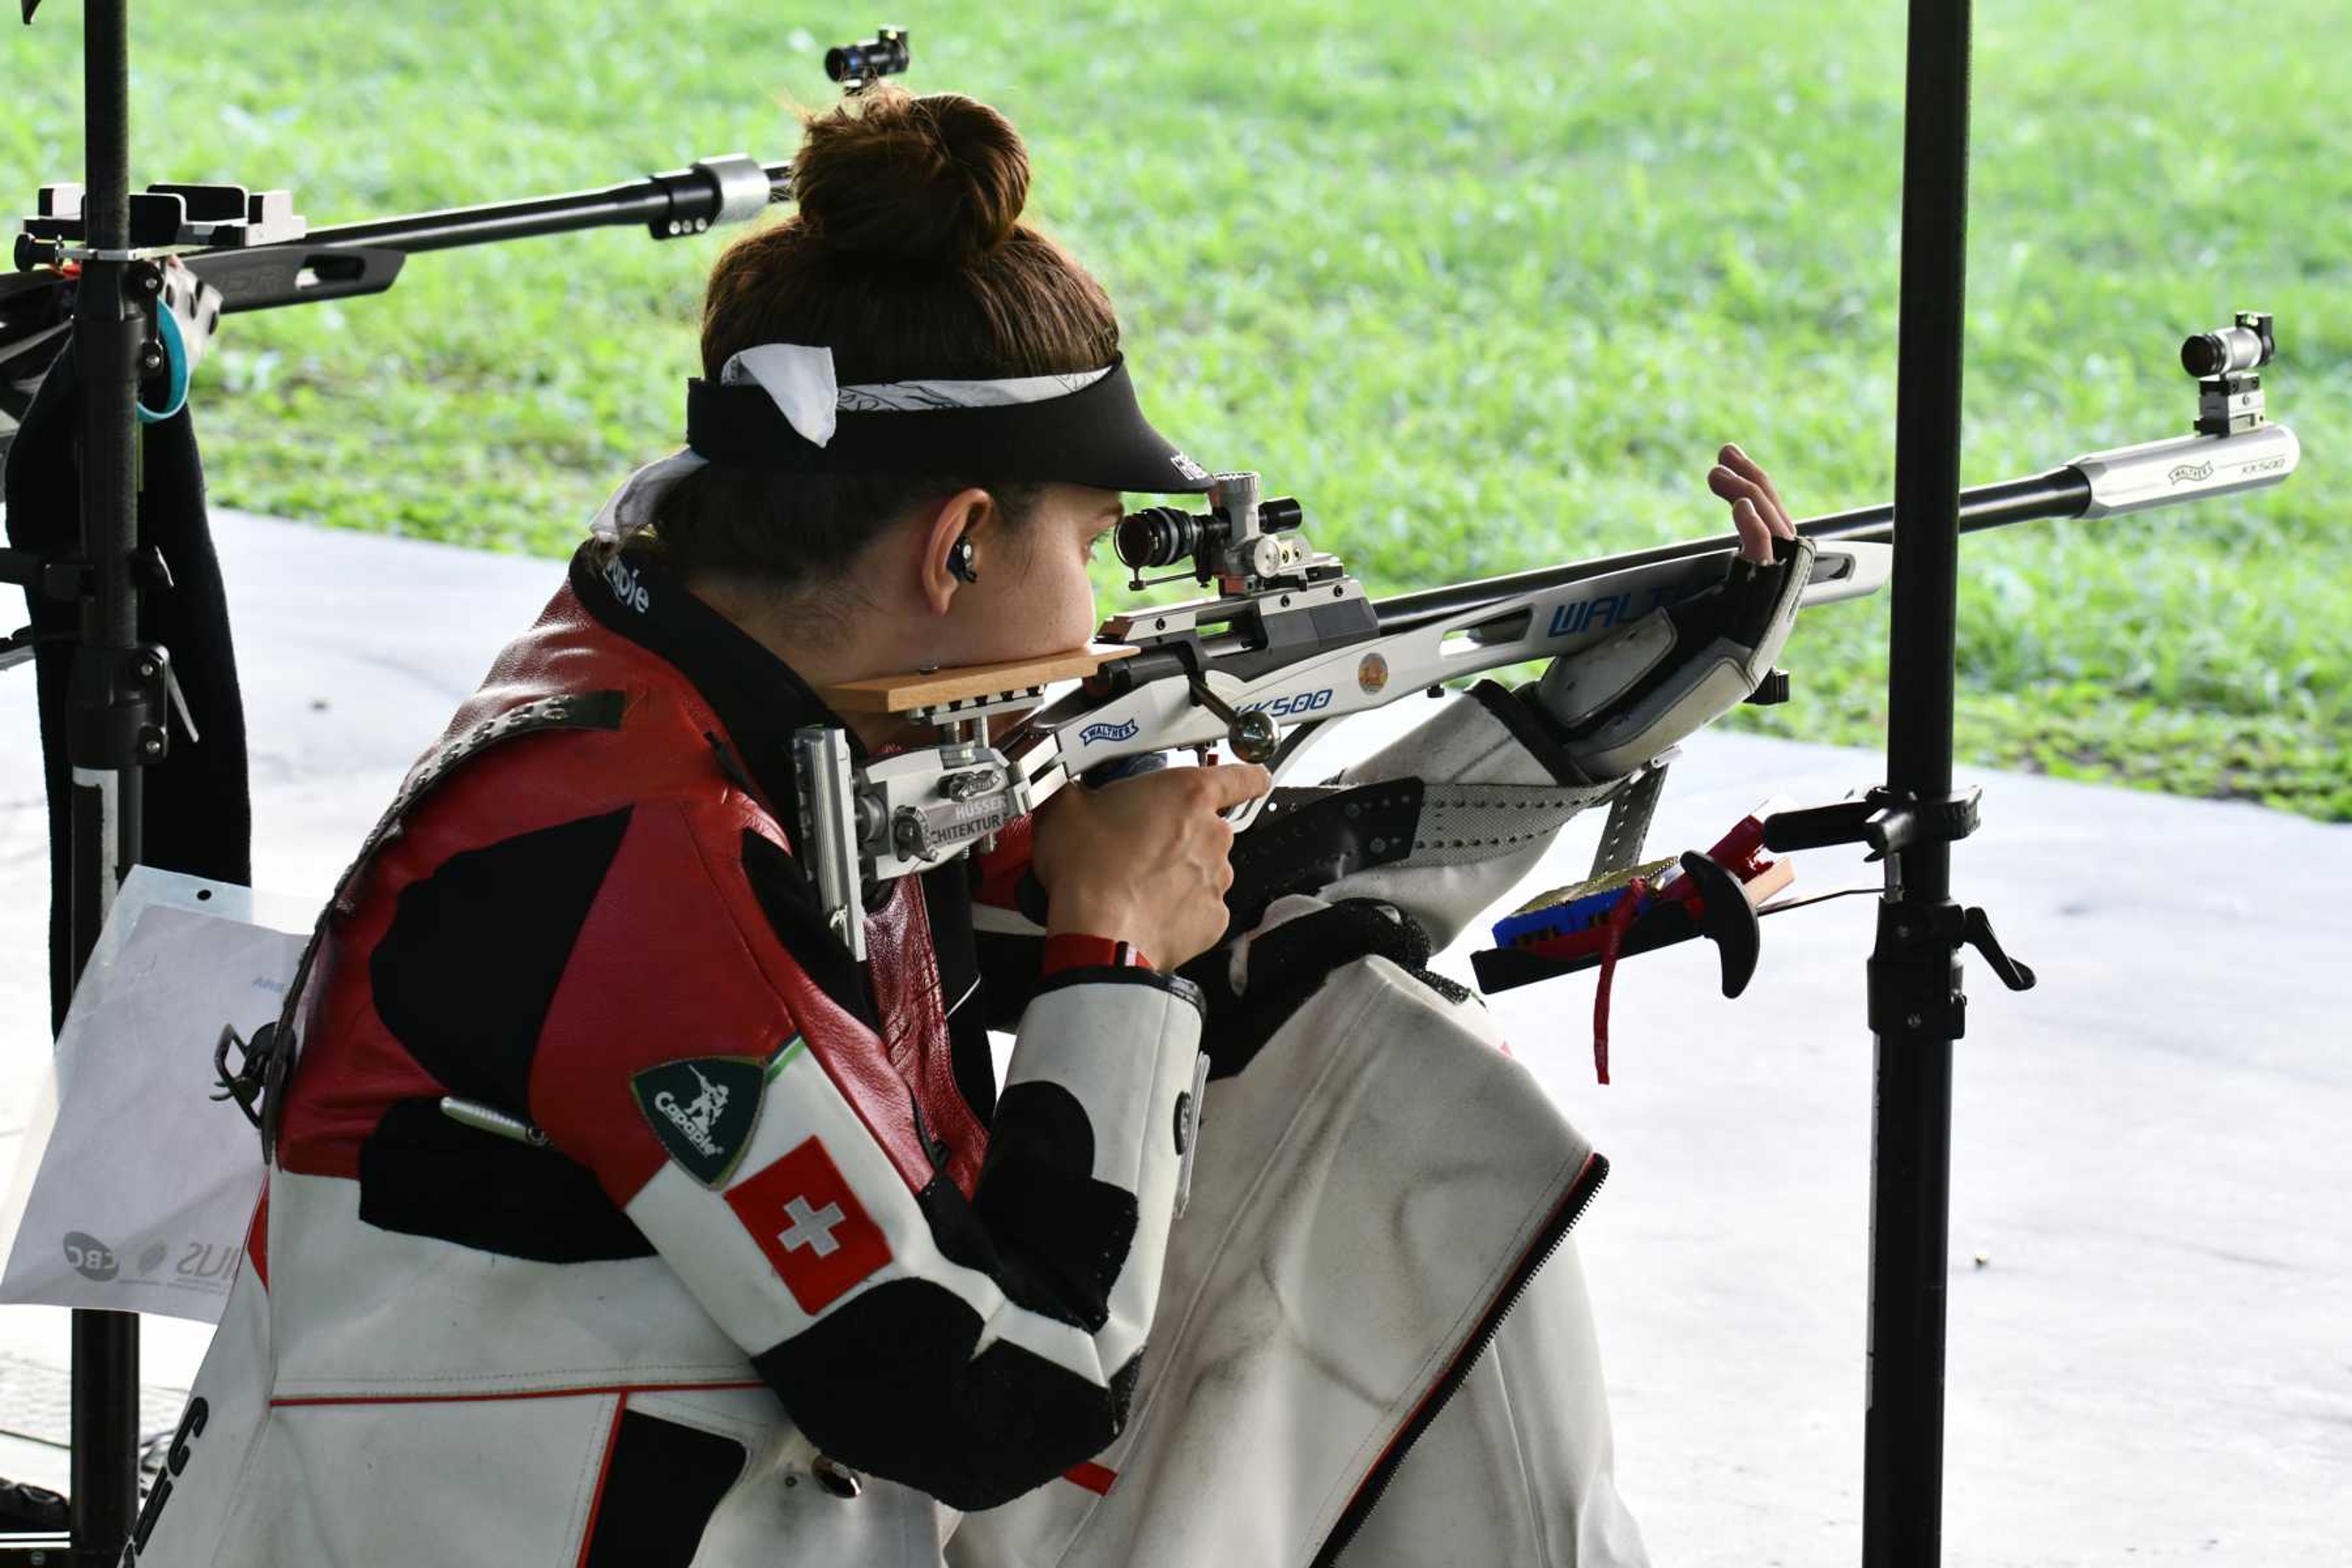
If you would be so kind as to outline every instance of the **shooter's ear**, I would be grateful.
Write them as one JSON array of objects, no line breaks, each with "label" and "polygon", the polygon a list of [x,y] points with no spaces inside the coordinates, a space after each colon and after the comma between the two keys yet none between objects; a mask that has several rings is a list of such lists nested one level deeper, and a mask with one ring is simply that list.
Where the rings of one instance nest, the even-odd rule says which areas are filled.
[{"label": "shooter's ear", "polygon": [[[992,513],[995,506],[989,491],[971,487],[950,497],[930,515],[920,534],[919,588],[924,602],[934,615],[947,615],[957,589],[971,580],[979,564],[975,554],[959,555],[959,550]],[[959,563],[967,566],[967,572],[958,572]]]}]

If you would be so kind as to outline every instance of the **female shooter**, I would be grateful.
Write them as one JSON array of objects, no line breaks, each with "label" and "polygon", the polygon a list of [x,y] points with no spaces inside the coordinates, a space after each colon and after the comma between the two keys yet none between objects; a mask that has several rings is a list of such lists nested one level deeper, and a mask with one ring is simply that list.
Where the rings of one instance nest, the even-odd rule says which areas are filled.
[{"label": "female shooter", "polygon": [[[1204,1047],[1235,1074],[1285,1022],[1241,1014],[1250,964],[1227,938],[1231,831],[1218,814],[1266,790],[1260,768],[1175,769],[1059,795],[984,860],[894,882],[866,910],[867,963],[849,959],[794,860],[793,729],[841,722],[869,752],[898,741],[885,722],[835,717],[822,693],[860,676],[1043,656],[1084,643],[1097,620],[1085,563],[1129,492],[1200,490],[1206,474],[1143,420],[1104,291],[1064,250],[1021,222],[1029,165],[1011,125],[971,100],[874,89],[811,123],[794,169],[799,212],[726,251],[710,278],[685,452],[643,469],[609,501],[538,622],[507,647],[363,847],[292,1003],[301,1055],[270,1110],[270,1176],[240,1279],[137,1551],[144,1563],[566,1562],[591,1564],[977,1563],[1065,1528],[1032,1512],[951,1544],[961,1510],[1099,1496],[1156,1329],[1181,1168],[1200,1132],[1195,1067]],[[1712,717],[1785,636],[1791,588],[1748,631],[1691,613],[1522,696],[1486,687],[1423,746],[1433,769],[1475,755],[1590,785]],[[1320,908],[1381,911],[1313,944],[1314,981],[1411,928],[1442,942],[1487,880],[1400,866],[1329,892]],[[1759,562],[1788,525],[1768,478],[1730,449],[1711,479]],[[1200,955],[1250,1045],[1222,1052],[1200,990],[1174,972]],[[1027,878],[1045,896],[1042,929],[989,914]],[[991,1026],[1016,1031],[1001,1088],[987,1048]],[[1630,1523],[1593,1526],[1616,1556],[1639,1561]]]}]

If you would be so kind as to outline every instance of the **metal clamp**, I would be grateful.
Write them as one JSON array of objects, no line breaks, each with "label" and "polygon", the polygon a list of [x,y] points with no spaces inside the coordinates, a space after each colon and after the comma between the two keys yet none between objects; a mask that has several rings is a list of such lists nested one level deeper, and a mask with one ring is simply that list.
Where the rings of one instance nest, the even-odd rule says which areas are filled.
[{"label": "metal clamp", "polygon": [[[285,1088],[292,1065],[293,1039],[278,1020],[263,1024],[247,1041],[232,1025],[223,1026],[213,1054],[218,1089],[212,1099],[234,1100],[260,1133],[265,1163],[273,1155],[278,1118],[282,1115]],[[238,1065],[232,1068],[227,1058],[233,1047],[238,1054]]]},{"label": "metal clamp", "polygon": [[1958,1039],[1965,1037],[1966,998],[1954,950],[1960,946],[1974,947],[2008,990],[2030,990],[2038,980],[2032,969],[2004,952],[1983,909],[1947,901],[1923,909],[1889,900],[1879,906],[1877,943],[1867,967],[1867,1014],[1870,1029],[1885,1038],[1916,1036]]},{"label": "metal clamp", "polygon": [[1854,843],[1869,846],[1865,860],[1875,861],[1897,855],[1915,843],[1936,841],[1954,842],[1971,836],[1979,825],[1980,787],[1973,786],[1938,797],[1922,798],[1878,785],[1868,790],[1861,798],[1771,815],[1762,823],[1764,847],[1780,852]]},{"label": "metal clamp", "polygon": [[165,717],[174,683],[167,649],[155,643],[110,650],[83,644],[75,648],[68,681],[73,699],[67,719],[68,750],[77,767],[101,769],[140,766],[163,762],[169,752],[169,735]]}]

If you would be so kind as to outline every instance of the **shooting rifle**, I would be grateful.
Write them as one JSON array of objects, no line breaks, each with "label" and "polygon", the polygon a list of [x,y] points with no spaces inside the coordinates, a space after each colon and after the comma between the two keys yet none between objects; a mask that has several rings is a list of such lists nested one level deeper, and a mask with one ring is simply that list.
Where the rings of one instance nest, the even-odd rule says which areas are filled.
[{"label": "shooting rifle", "polygon": [[[1237,826],[1280,808],[1306,753],[1342,719],[1491,669],[1578,653],[1646,613],[1720,583],[1737,538],[1695,540],[1374,600],[1339,560],[1308,542],[1296,499],[1262,499],[1256,473],[1218,474],[1204,515],[1153,507],[1121,521],[1116,544],[1136,590],[1190,575],[1215,596],[1113,616],[1090,648],[1046,659],[853,681],[826,692],[836,711],[894,714],[938,739],[859,765],[841,728],[812,725],[795,735],[796,772],[803,782],[800,847],[833,931],[863,960],[863,903],[886,883],[992,844],[997,833],[1076,779],[1151,754],[1217,748],[1270,767],[1277,792],[1236,812]],[[2276,485],[2295,469],[2300,447],[2290,428],[2269,422],[2256,370],[2276,352],[2271,317],[2251,312],[2183,344],[2183,367],[2200,378],[2200,411],[2191,434],[2086,454],[2040,474],[1959,492],[1960,531],[1974,531],[2038,519],[2105,517]],[[1884,505],[1807,520],[1797,527],[1819,550],[1801,603],[1807,607],[1874,595],[1893,572],[1894,507]],[[1902,847],[1900,803],[1868,797],[1766,820],[1765,845],[1783,850],[1864,838],[1878,859]],[[1633,865],[1663,781],[1666,757],[1616,780],[1596,876]],[[1481,985],[1494,991],[1589,965],[1505,950],[1478,955]],[[2001,954],[1979,910],[1968,935],[2016,989],[2032,975]],[[1402,853],[1373,837],[1337,873]],[[1778,671],[1749,700],[1786,700],[1787,677]],[[1948,805],[1973,825],[1974,793]],[[1678,936],[1728,934],[1685,921]],[[1076,678],[1080,686],[1048,699],[1047,687]],[[1727,943],[1726,994],[1737,984]],[[1664,944],[1653,932],[1632,951]]]},{"label": "shooting rifle", "polygon": [[[219,292],[224,315],[381,293],[393,288],[412,254],[598,227],[642,224],[654,240],[681,239],[755,219],[792,195],[790,163],[765,163],[739,153],[699,159],[688,167],[594,189],[308,229],[288,190],[252,190],[237,184],[156,184],[129,196],[129,247],[148,254],[171,249],[195,277]],[[0,275],[0,460],[4,460],[41,376],[71,335],[75,296],[89,240],[82,184],[42,185],[15,242],[16,275]],[[905,29],[884,26],[874,38],[828,50],[827,74],[849,90],[908,68],[910,45]],[[151,311],[142,384],[142,419],[163,418],[177,406],[170,389],[186,384],[186,369],[171,324]]]}]

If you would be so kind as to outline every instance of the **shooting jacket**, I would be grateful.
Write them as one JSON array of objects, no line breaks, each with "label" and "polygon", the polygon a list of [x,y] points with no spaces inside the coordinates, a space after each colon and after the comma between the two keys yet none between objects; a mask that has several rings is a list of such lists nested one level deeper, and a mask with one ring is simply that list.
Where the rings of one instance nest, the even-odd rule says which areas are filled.
[{"label": "shooting jacket", "polygon": [[[1204,1184],[1175,1291],[1169,1243],[1180,1176],[1199,1133],[1202,996],[1186,980],[1132,966],[1039,973],[1035,944],[973,930],[973,885],[1005,886],[1003,863],[898,880],[868,913],[868,963],[849,961],[790,854],[792,729],[830,716],[790,670],[635,551],[602,570],[584,549],[536,625],[509,646],[410,778],[323,918],[318,959],[293,1006],[301,1037],[242,1272],[133,1545],[139,1563],[264,1567],[402,1561],[586,1564],[939,1564],[964,1511],[1000,1509],[959,1562],[1039,1561],[1028,1548],[1082,1536],[1110,1563],[1166,1510],[1196,1519],[1228,1469],[1195,1462],[1220,1432],[1259,1462],[1256,1553],[1152,1556],[1151,1562],[1328,1561],[1342,1527],[1373,1554],[1389,1524],[1370,1510],[1420,1438],[1433,1477],[1479,1401],[1477,1359],[1597,1183],[1600,1163],[1489,1041],[1435,1053],[1444,1066],[1409,1095],[1403,1044],[1447,1003],[1383,959],[1333,965],[1378,987],[1323,993],[1356,1020],[1303,1015],[1216,1093],[1258,1108],[1238,1157]],[[1327,1276],[1389,1281],[1372,1319],[1341,1295],[1255,1290],[1255,1262],[1358,1215],[1401,1181],[1435,1199],[1406,1244]],[[1164,1420],[1130,1423],[1148,1339],[1180,1300],[1182,1389],[1270,1311],[1305,1310],[1231,1409],[1163,1392]],[[1368,1133],[1360,1099],[1331,1092],[1349,1053],[1308,1048],[1270,1071],[1287,1037],[1366,1045],[1384,1097],[1455,1101],[1454,1120]],[[1467,1181],[1430,1183],[1400,1151],[1484,1148]],[[1594,1474],[1589,1464],[1518,1508],[1585,1518]],[[1304,1156],[1302,1203],[1265,1208],[1253,1176]],[[1016,1032],[1001,1093],[986,1057],[990,1025]],[[1318,1426],[1309,1439],[1286,1426],[1286,1390]],[[1570,1403],[1598,1409],[1597,1366]]]}]

